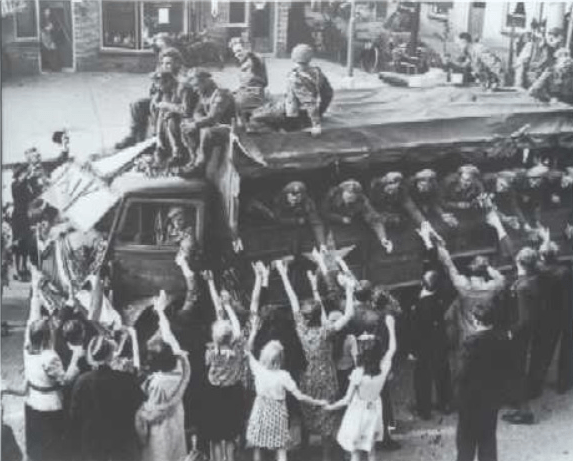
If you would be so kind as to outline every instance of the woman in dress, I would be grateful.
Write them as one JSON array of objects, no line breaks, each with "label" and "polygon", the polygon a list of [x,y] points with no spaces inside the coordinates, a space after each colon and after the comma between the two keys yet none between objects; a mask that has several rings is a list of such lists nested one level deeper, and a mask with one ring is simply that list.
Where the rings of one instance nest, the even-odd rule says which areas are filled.
[{"label": "woman in dress", "polygon": [[[297,331],[308,361],[308,366],[301,378],[300,387],[303,392],[318,399],[332,401],[338,396],[337,372],[333,357],[332,340],[335,333],[343,329],[354,315],[353,283],[350,278],[342,275],[340,279],[346,291],[346,305],[344,315],[333,324],[329,323],[321,302],[318,290],[316,276],[309,275],[315,299],[303,303],[302,308],[287,275],[287,269],[283,261],[277,261],[276,266],[282,280],[289,299],[295,320]],[[321,409],[303,407],[303,419],[307,432],[321,435],[324,461],[329,459],[331,441],[334,437],[337,425],[336,414],[328,413]]]},{"label": "woman in dress", "polygon": [[136,413],[136,428],[143,445],[141,461],[171,461],[183,459],[187,453],[184,424],[184,417],[183,396],[189,380],[191,371],[186,354],[180,347],[178,342],[172,332],[164,310],[169,304],[166,293],[162,290],[155,302],[154,308],[159,318],[159,327],[162,339],[154,341],[148,348],[148,363],[151,373],[145,381],[142,387],[147,398]]},{"label": "woman in dress", "polygon": [[375,461],[375,443],[384,439],[384,433],[382,411],[382,403],[380,395],[391,367],[391,356],[387,352],[383,355],[383,345],[372,335],[363,335],[359,338],[362,344],[358,359],[358,367],[351,373],[349,389],[343,399],[326,407],[326,410],[334,411],[346,406],[348,407],[345,413],[336,439],[343,449],[351,453],[351,461],[359,461],[361,452],[367,452],[369,461]]},{"label": "woman in dress", "polygon": [[66,457],[66,451],[63,445],[63,436],[65,432],[62,389],[64,385],[73,381],[79,373],[78,363],[84,355],[84,350],[82,346],[67,345],[73,351],[68,368],[64,370],[61,359],[53,349],[53,334],[49,319],[42,317],[41,310],[42,304],[39,285],[41,277],[40,273],[32,266],[32,295],[29,318],[26,331],[24,351],[24,372],[26,384],[24,389],[4,389],[3,393],[26,396],[25,413],[25,426],[27,459],[31,461],[60,461]]}]

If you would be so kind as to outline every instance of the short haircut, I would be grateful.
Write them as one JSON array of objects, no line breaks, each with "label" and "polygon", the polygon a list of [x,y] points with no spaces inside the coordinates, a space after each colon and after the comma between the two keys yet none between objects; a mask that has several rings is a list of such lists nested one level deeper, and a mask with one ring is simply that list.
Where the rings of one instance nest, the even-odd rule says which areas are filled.
[{"label": "short haircut", "polygon": [[177,358],[174,353],[171,346],[163,341],[157,341],[148,350],[148,361],[151,371],[155,372],[159,371],[164,372],[172,371],[177,365]]},{"label": "short haircut", "polygon": [[538,255],[537,251],[530,247],[526,246],[519,251],[516,256],[516,262],[520,264],[526,271],[531,272],[536,272],[538,265]]},{"label": "short haircut", "polygon": [[64,340],[69,343],[73,345],[82,345],[85,335],[85,329],[83,324],[80,320],[72,319],[65,322],[62,328],[62,335]]},{"label": "short haircut", "polygon": [[39,319],[34,321],[30,324],[29,331],[29,338],[31,347],[35,350],[39,350],[46,346],[50,338],[51,334],[50,326],[48,319]]},{"label": "short haircut", "polygon": [[467,41],[468,43],[472,43],[473,41],[473,40],[471,36],[468,32],[463,32],[458,35],[458,38],[461,40]]}]

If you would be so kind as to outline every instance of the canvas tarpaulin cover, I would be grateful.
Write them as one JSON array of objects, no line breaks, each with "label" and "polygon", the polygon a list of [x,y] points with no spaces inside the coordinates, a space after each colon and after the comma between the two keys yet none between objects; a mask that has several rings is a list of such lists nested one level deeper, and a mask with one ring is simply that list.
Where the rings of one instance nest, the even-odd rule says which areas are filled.
[{"label": "canvas tarpaulin cover", "polygon": [[[308,169],[321,168],[336,162],[392,162],[408,156],[419,156],[421,151],[444,146],[483,146],[511,136],[522,130],[538,145],[557,139],[559,143],[573,147],[573,107],[560,103],[542,103],[519,91],[487,92],[477,88],[438,87],[421,89],[388,87],[374,90],[340,91],[323,119],[323,134],[313,139],[308,132],[280,133],[239,133],[238,144],[245,155],[235,158],[236,167],[242,177],[260,176],[277,169]],[[438,149],[424,155],[440,155]]]}]

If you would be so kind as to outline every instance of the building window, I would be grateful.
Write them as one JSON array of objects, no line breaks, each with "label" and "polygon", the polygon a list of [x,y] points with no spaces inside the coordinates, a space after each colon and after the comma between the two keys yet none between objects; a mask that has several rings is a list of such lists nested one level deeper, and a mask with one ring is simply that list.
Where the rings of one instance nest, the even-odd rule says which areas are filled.
[{"label": "building window", "polygon": [[527,24],[526,17],[525,2],[509,2],[507,5],[507,10],[505,26],[508,29],[512,28],[525,29]]},{"label": "building window", "polygon": [[450,10],[453,8],[453,2],[434,2],[430,4],[430,9],[428,15],[431,19],[435,19],[445,21],[448,19]]},{"label": "building window", "polygon": [[[248,27],[250,6],[250,0],[235,1],[231,0],[232,1],[220,2],[219,5],[219,15],[217,19],[221,26],[230,27]],[[256,2],[260,4],[262,2]]]},{"label": "building window", "polygon": [[19,2],[14,14],[16,37],[18,39],[26,39],[37,38],[38,35],[37,30],[38,30],[36,13],[36,4],[35,0],[28,0]]},{"label": "building window", "polygon": [[123,1],[104,1],[102,3],[102,44],[103,48],[123,50],[147,50],[151,48],[153,36],[162,32],[173,34],[183,33],[184,29],[184,7],[183,2],[145,2]]},{"label": "building window", "polygon": [[137,49],[137,38],[138,34],[137,25],[137,14],[138,4],[131,2],[102,2],[103,47],[109,48],[133,50]]},{"label": "building window", "polygon": [[184,15],[182,3],[147,2],[142,4],[142,13],[143,17],[142,24],[141,46],[144,48],[150,48],[152,43],[153,36],[159,33],[163,33],[178,34],[183,32],[183,19]]}]

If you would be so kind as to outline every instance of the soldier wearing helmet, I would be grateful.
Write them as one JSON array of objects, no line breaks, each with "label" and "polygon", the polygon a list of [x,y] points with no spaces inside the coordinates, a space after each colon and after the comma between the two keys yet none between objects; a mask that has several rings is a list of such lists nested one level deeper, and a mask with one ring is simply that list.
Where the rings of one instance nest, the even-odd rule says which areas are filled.
[{"label": "soldier wearing helmet", "polygon": [[374,210],[369,200],[364,193],[361,185],[355,180],[351,179],[345,181],[334,187],[329,191],[323,203],[323,213],[326,219],[330,222],[343,224],[347,225],[360,220],[364,221],[376,234],[379,240],[388,253],[392,252],[393,248],[393,244],[387,237],[386,230],[383,221],[382,216]]}]

